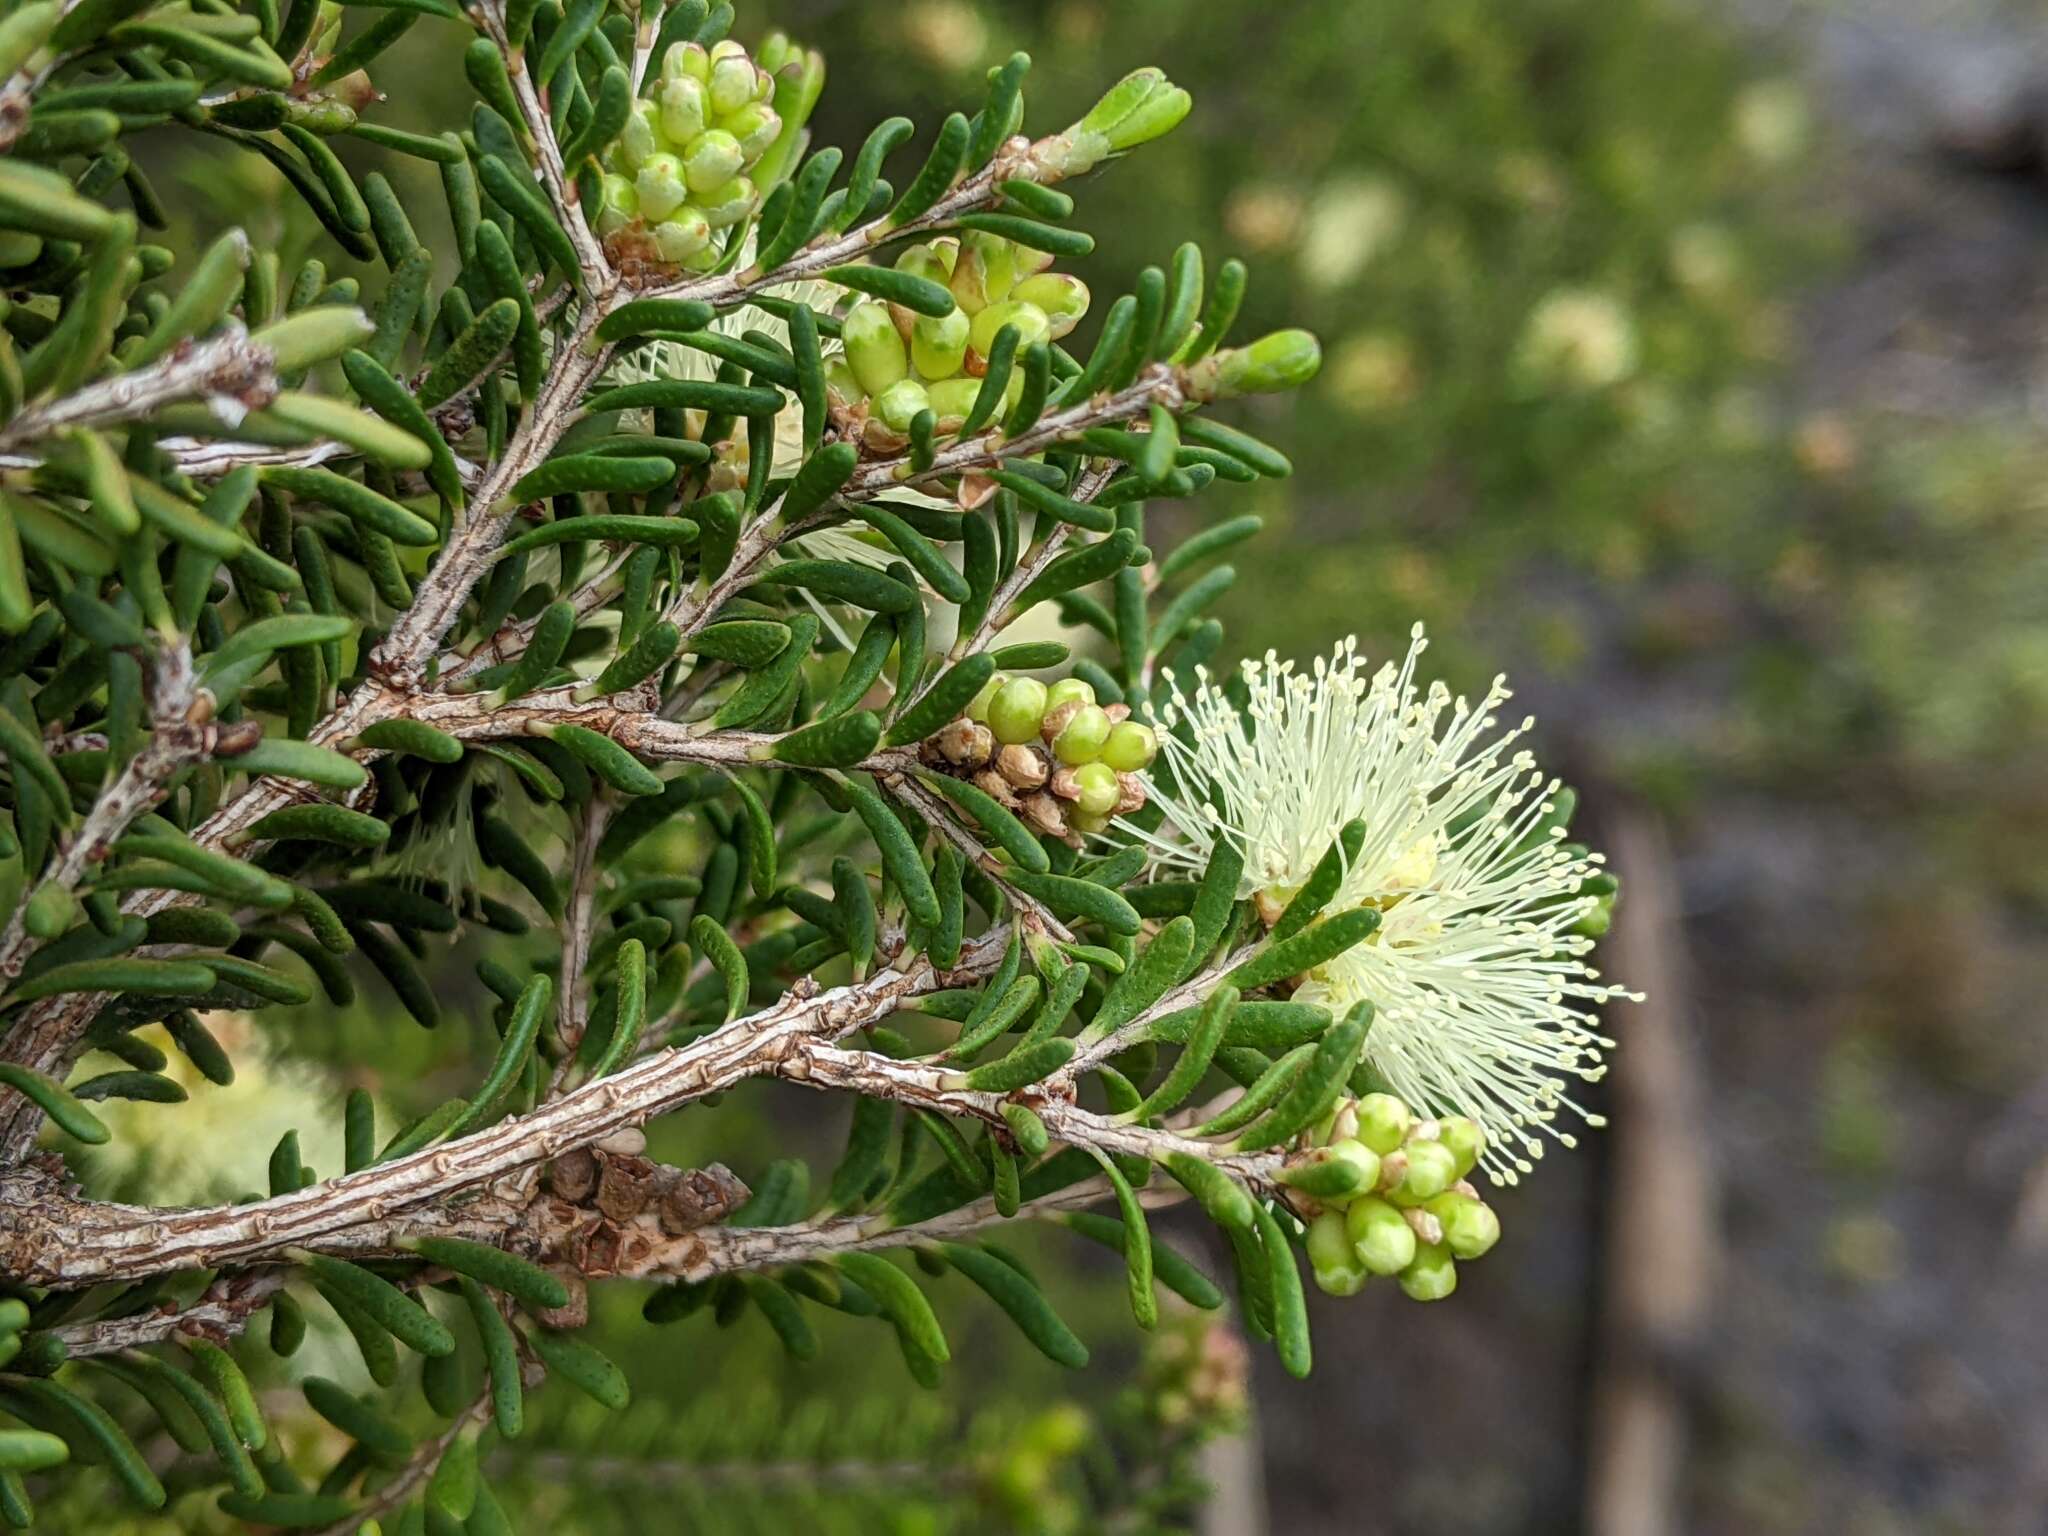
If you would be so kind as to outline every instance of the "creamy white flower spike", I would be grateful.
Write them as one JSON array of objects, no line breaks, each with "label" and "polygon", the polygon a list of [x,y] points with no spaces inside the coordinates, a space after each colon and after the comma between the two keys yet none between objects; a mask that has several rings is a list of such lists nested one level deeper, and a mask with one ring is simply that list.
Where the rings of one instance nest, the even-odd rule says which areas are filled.
[{"label": "creamy white flower spike", "polygon": [[1548,824],[1557,788],[1515,744],[1532,722],[1501,731],[1494,710],[1510,696],[1502,678],[1475,704],[1415,676],[1426,641],[1418,624],[1405,659],[1370,674],[1352,639],[1304,673],[1269,653],[1226,688],[1200,669],[1192,698],[1175,688],[1148,793],[1167,813],[1157,832],[1131,831],[1151,845],[1164,872],[1199,875],[1220,840],[1244,854],[1242,895],[1276,914],[1350,820],[1363,821],[1366,835],[1326,912],[1371,903],[1384,915],[1375,935],[1309,976],[1295,995],[1341,1014],[1363,998],[1375,1004],[1366,1057],[1394,1093],[1437,1114],[1468,1114],[1488,1132],[1487,1172],[1510,1184],[1543,1153],[1543,1135],[1573,1146],[1561,1112],[1600,1125],[1567,1094],[1571,1080],[1596,1081],[1606,1048],[1594,1010],[1626,992],[1600,983],[1585,958],[1593,941],[1570,930],[1598,903],[1575,893],[1601,859],[1568,853]]}]

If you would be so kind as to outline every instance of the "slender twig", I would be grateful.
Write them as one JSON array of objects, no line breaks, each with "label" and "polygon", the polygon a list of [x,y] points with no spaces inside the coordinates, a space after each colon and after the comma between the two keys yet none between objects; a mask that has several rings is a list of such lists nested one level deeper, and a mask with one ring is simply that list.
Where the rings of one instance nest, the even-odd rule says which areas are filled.
[{"label": "slender twig", "polygon": [[[205,755],[218,740],[219,729],[208,720],[194,718],[194,688],[190,648],[181,643],[148,652],[145,676],[151,700],[153,727],[147,739],[96,800],[79,829],[35,889],[77,890],[91,866],[105,857],[116,838],[161,799],[168,781],[187,764]],[[17,978],[39,942],[24,927],[29,899],[19,901],[0,934],[0,978]]]},{"label": "slender twig", "polygon": [[[1055,1139],[1103,1152],[1160,1160],[1178,1151],[1204,1158],[1261,1187],[1270,1187],[1284,1153],[1232,1154],[1169,1128],[1126,1123],[1076,1106],[1070,1085],[1050,1084],[1008,1095],[969,1088],[965,1074],[943,1066],[839,1047],[836,1040],[939,987],[989,975],[1009,941],[1005,926],[973,941],[954,970],[938,974],[925,962],[884,968],[864,982],[817,993],[802,987],[771,1007],[681,1047],[668,1048],[519,1116],[445,1145],[301,1190],[244,1205],[170,1212],[80,1200],[57,1187],[47,1171],[27,1166],[0,1176],[0,1208],[15,1207],[15,1219],[0,1224],[0,1264],[21,1282],[70,1288],[169,1271],[275,1261],[307,1249],[363,1254],[397,1251],[406,1238],[424,1231],[454,1231],[547,1248],[584,1229],[585,1214],[554,1202],[526,1200],[520,1172],[758,1075],[816,1088],[860,1093],[1001,1127],[1003,1105],[1015,1096],[1030,1104]],[[717,1262],[707,1255],[729,1241],[746,1263],[790,1261],[754,1257],[768,1238],[725,1238],[694,1231],[674,1238],[640,1234],[602,1272],[696,1276]],[[849,1228],[828,1224],[820,1243],[881,1236],[887,1221],[869,1217]],[[36,1208],[35,1221],[19,1219],[23,1206]]]},{"label": "slender twig", "polygon": [[405,1503],[415,1493],[427,1485],[458,1439],[473,1426],[481,1424],[491,1414],[491,1396],[487,1390],[453,1418],[446,1428],[417,1447],[404,1466],[346,1518],[321,1527],[313,1536],[349,1536]]},{"label": "slender twig", "polygon": [[252,342],[240,321],[229,320],[210,338],[173,351],[147,367],[112,375],[45,404],[23,410],[0,430],[0,452],[16,452],[25,445],[71,429],[102,426],[138,419],[172,403],[196,397],[217,400],[235,422],[242,412],[266,405],[278,390],[273,356],[267,347]]}]

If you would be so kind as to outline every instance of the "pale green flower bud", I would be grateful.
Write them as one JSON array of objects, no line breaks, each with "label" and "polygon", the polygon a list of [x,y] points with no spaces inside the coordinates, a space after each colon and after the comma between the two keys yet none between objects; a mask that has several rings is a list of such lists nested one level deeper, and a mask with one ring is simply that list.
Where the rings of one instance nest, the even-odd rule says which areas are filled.
[{"label": "pale green flower bud", "polygon": [[1045,313],[1050,323],[1049,338],[1055,341],[1064,338],[1088,312],[1092,295],[1084,281],[1070,274],[1045,272],[1028,277],[1015,284],[1009,295],[1012,299],[1033,304]]},{"label": "pale green flower bud", "polygon": [[1171,84],[1160,69],[1149,67],[1132,72],[1110,89],[1083,118],[1041,149],[1040,154],[1057,177],[1084,174],[1106,157],[1129,150],[1168,132],[1186,116],[1192,103],[1187,91]]},{"label": "pale green flower bud", "polygon": [[701,45],[692,41],[672,45],[663,62],[662,74],[665,80],[688,76],[702,84],[708,82],[710,71],[710,59],[708,51]]},{"label": "pale green flower bud", "polygon": [[1009,680],[1003,673],[996,673],[986,682],[969,703],[964,712],[965,718],[978,723],[986,724],[990,707],[995,697]]},{"label": "pale green flower bud", "polygon": [[1365,1196],[1353,1201],[1344,1213],[1345,1227],[1358,1262],[1372,1274],[1389,1275],[1399,1273],[1411,1263],[1415,1255],[1417,1242],[1414,1232],[1398,1210],[1386,1201],[1375,1196]]},{"label": "pale green flower bud", "polygon": [[602,201],[597,226],[600,234],[609,234],[631,222],[639,213],[639,201],[634,182],[631,178],[614,173],[606,173],[602,179],[601,190]]},{"label": "pale green flower bud", "polygon": [[712,231],[702,212],[685,204],[667,218],[652,226],[652,235],[660,258],[665,262],[681,264],[708,248]]},{"label": "pale green flower bud", "polygon": [[1502,1233],[1497,1214],[1484,1202],[1466,1195],[1446,1193],[1430,1201],[1425,1208],[1441,1225],[1444,1243],[1455,1257],[1462,1260],[1472,1260],[1482,1257],[1496,1245]]},{"label": "pale green flower bud", "polygon": [[751,166],[771,147],[781,130],[781,121],[771,107],[757,102],[748,104],[723,121],[722,126],[739,141],[744,163]]},{"label": "pale green flower bud", "polygon": [[1456,1290],[1457,1278],[1456,1264],[1449,1247],[1441,1243],[1419,1246],[1414,1261],[1400,1272],[1399,1282],[1404,1293],[1412,1299],[1419,1301],[1437,1301],[1449,1296]]},{"label": "pale green flower bud", "polygon": [[660,93],[659,123],[662,132],[672,146],[686,146],[709,126],[705,85],[693,76],[682,75],[665,82]]},{"label": "pale green flower bud", "polygon": [[957,257],[957,242],[950,239],[929,244],[915,244],[908,247],[897,257],[895,268],[943,285],[949,284],[950,274]]},{"label": "pale green flower bud", "polygon": [[968,376],[947,379],[928,385],[930,405],[940,423],[963,421],[978,396],[981,381]]},{"label": "pale green flower bud", "polygon": [[1066,824],[1071,831],[1085,835],[1097,834],[1107,829],[1111,818],[1107,815],[1096,815],[1085,812],[1077,807],[1066,812]]},{"label": "pale green flower bud", "polygon": [[1078,808],[1086,815],[1106,817],[1114,811],[1123,793],[1115,771],[1106,764],[1098,761],[1083,763],[1073,770],[1075,785],[1079,792],[1076,801]]},{"label": "pale green flower bud", "polygon": [[849,406],[865,397],[864,392],[851,368],[843,357],[835,356],[825,362],[825,373],[828,395],[832,403],[841,406]]},{"label": "pale green flower bud", "polygon": [[1388,1192],[1388,1198],[1398,1204],[1421,1205],[1443,1193],[1458,1177],[1455,1154],[1438,1140],[1411,1140],[1403,1149],[1407,1162],[1397,1181]]},{"label": "pale green flower bud", "polygon": [[960,372],[968,345],[971,319],[963,310],[957,308],[943,317],[917,316],[912,324],[911,359],[918,372],[928,380],[944,380]]},{"label": "pale green flower bud", "polygon": [[[1055,757],[1062,763],[1071,766],[1095,762],[1100,756],[1113,726],[1109,716],[1098,704],[1085,703],[1077,706],[1066,718],[1051,743]],[[1052,716],[1052,706],[1048,707],[1048,721]]]},{"label": "pale green flower bud", "polygon": [[1467,1117],[1454,1116],[1442,1119],[1439,1123],[1439,1139],[1456,1157],[1458,1178],[1463,1178],[1470,1174],[1485,1150],[1485,1134],[1481,1127]]},{"label": "pale green flower bud", "polygon": [[1372,1092],[1357,1100],[1357,1137],[1364,1144],[1383,1157],[1401,1147],[1414,1123],[1414,1117],[1405,1102],[1389,1094]]},{"label": "pale green flower bud", "polygon": [[659,125],[660,110],[655,102],[642,99],[634,101],[618,141],[618,149],[623,161],[622,170],[637,171],[649,157],[665,148]]},{"label": "pale green flower bud", "polygon": [[1314,335],[1304,330],[1292,329],[1268,334],[1244,347],[1225,349],[1201,360],[1188,371],[1188,391],[1198,399],[1224,398],[1296,388],[1313,378],[1321,366],[1320,346]]},{"label": "pale green flower bud", "polygon": [[742,51],[713,58],[708,84],[709,100],[713,116],[721,118],[756,100],[757,72],[753,63]]},{"label": "pale green flower bud", "polygon": [[999,689],[989,705],[987,723],[998,741],[1006,745],[1022,744],[1037,738],[1046,707],[1047,689],[1045,684],[1033,678],[1012,678]]},{"label": "pale green flower bud", "polygon": [[847,361],[866,396],[877,396],[908,374],[909,360],[905,343],[886,307],[880,300],[868,299],[857,303],[842,320],[842,343]]},{"label": "pale green flower bud", "polygon": [[757,188],[747,176],[735,176],[725,183],[693,198],[693,202],[700,208],[711,228],[720,229],[735,225],[750,215],[758,204]]},{"label": "pale green flower bud", "polygon": [[1083,134],[1100,134],[1106,139],[1110,153],[1123,152],[1164,135],[1185,118],[1192,104],[1187,91],[1171,84],[1160,69],[1149,67],[1134,71],[1106,93],[1078,125]]},{"label": "pale green flower bud", "polygon": [[1157,756],[1158,746],[1155,730],[1141,723],[1127,720],[1116,723],[1104,745],[1103,760],[1117,772],[1138,772],[1148,767]]},{"label": "pale green flower bud", "polygon": [[1330,1209],[1310,1223],[1305,1243],[1316,1285],[1326,1293],[1339,1296],[1352,1296],[1363,1288],[1370,1275],[1357,1258],[1349,1238],[1343,1213]]},{"label": "pale green flower bud", "polygon": [[961,237],[959,251],[950,276],[950,286],[957,304],[971,315],[977,314],[987,305],[1007,298],[1016,280],[1014,246],[1007,240],[977,232],[968,232]]},{"label": "pale green flower bud", "polygon": [[1092,684],[1080,677],[1068,677],[1053,682],[1048,689],[1048,712],[1058,709],[1061,705],[1071,702],[1093,705],[1098,701]]},{"label": "pale green flower bud", "polygon": [[874,403],[874,413],[895,431],[907,433],[914,418],[930,405],[925,386],[908,377],[899,380],[877,396]]},{"label": "pale green flower bud", "polygon": [[1355,1190],[1367,1193],[1376,1187],[1381,1178],[1381,1161],[1379,1155],[1356,1139],[1340,1139],[1329,1144],[1327,1152],[1331,1160],[1346,1163],[1354,1169],[1356,1174]]},{"label": "pale green flower bud", "polygon": [[1006,325],[1012,325],[1018,330],[1018,351],[1049,337],[1050,323],[1044,311],[1032,304],[1014,300],[988,305],[974,317],[970,334],[970,345],[977,354],[986,357],[992,349],[996,335]]},{"label": "pale green flower bud", "polygon": [[731,134],[719,129],[707,129],[692,139],[682,154],[683,175],[689,190],[696,193],[705,193],[723,186],[737,176],[743,165],[743,156],[738,140]]},{"label": "pale green flower bud", "polygon": [[683,204],[688,194],[683,178],[681,161],[673,154],[661,152],[648,156],[641,166],[635,181],[641,216],[651,222],[659,222]]}]

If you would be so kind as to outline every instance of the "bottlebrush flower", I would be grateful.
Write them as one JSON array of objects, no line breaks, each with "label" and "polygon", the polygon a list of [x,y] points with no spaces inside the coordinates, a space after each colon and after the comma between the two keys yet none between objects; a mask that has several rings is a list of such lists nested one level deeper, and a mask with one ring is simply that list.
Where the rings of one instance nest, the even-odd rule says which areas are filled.
[{"label": "bottlebrush flower", "polygon": [[1426,642],[1419,624],[1404,661],[1369,672],[1352,639],[1304,673],[1273,655],[1243,665],[1241,684],[1225,688],[1201,670],[1191,698],[1175,688],[1150,792],[1167,814],[1157,832],[1139,832],[1168,873],[1199,875],[1220,840],[1244,855],[1242,892],[1273,919],[1348,822],[1363,820],[1366,836],[1326,911],[1371,903],[1384,915],[1374,936],[1305,978],[1295,996],[1341,1014],[1362,998],[1376,1005],[1366,1056],[1393,1092],[1438,1114],[1466,1114],[1487,1130],[1489,1174],[1509,1184],[1543,1152],[1543,1135],[1573,1146],[1560,1115],[1601,1123],[1569,1097],[1571,1081],[1597,1081],[1610,1041],[1600,1034],[1595,1010],[1625,992],[1602,983],[1586,959],[1593,941],[1572,931],[1597,900],[1576,893],[1602,860],[1568,851],[1549,821],[1558,788],[1516,744],[1532,722],[1501,731],[1494,711],[1510,696],[1502,678],[1475,704],[1415,676]]}]

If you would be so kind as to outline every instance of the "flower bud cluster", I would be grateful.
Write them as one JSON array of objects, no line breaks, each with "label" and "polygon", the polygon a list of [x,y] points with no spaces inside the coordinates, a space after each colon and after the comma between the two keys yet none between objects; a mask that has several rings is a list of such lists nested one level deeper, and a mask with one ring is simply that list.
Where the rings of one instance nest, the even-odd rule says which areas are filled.
[{"label": "flower bud cluster", "polygon": [[1456,1290],[1458,1262],[1476,1260],[1491,1250],[1501,1236],[1498,1217],[1467,1180],[1486,1144],[1480,1127],[1467,1118],[1423,1119],[1392,1094],[1375,1093],[1341,1102],[1314,1138],[1316,1145],[1297,1165],[1344,1164],[1354,1177],[1317,1179],[1319,1190],[1349,1182],[1349,1195],[1317,1194],[1322,1209],[1309,1224],[1306,1245],[1316,1283],[1326,1294],[1354,1295],[1374,1276],[1394,1276],[1405,1294],[1418,1301],[1440,1300]]},{"label": "flower bud cluster", "polygon": [[[934,413],[938,432],[957,431],[974,403],[997,335],[1006,325],[1016,328],[1019,348],[1065,337],[1089,311],[1090,291],[1079,278],[1047,270],[1053,257],[997,236],[971,231],[910,246],[897,260],[896,267],[949,288],[957,307],[944,317],[925,316],[874,297],[858,301],[842,320],[843,353],[827,368],[828,388],[841,425],[858,429],[859,440],[877,454],[899,453],[908,442],[911,423],[926,408]],[[1004,403],[1006,409],[1022,390],[1024,374],[1015,369]]]},{"label": "flower bud cluster", "polygon": [[777,109],[795,95],[804,108],[808,75],[818,69],[814,59],[778,36],[765,43],[760,60],[729,38],[708,48],[691,41],[670,47],[654,90],[636,102],[609,156],[597,226],[615,257],[628,254],[642,261],[697,271],[711,270],[723,258],[728,232],[751,217],[788,158],[785,145],[802,127]]},{"label": "flower bud cluster", "polygon": [[1078,844],[1081,837],[1104,830],[1112,816],[1131,814],[1147,803],[1143,772],[1158,754],[1157,736],[1151,727],[1130,718],[1127,705],[1098,705],[1093,686],[1074,676],[1047,684],[1033,678],[996,675],[982,688],[963,713],[922,743],[919,756],[930,766],[968,780],[1016,813],[1035,831]]}]

